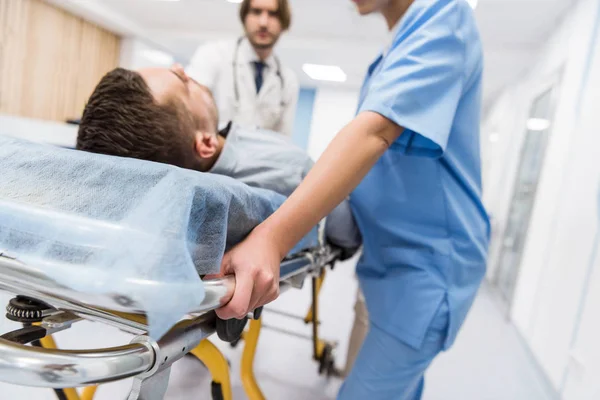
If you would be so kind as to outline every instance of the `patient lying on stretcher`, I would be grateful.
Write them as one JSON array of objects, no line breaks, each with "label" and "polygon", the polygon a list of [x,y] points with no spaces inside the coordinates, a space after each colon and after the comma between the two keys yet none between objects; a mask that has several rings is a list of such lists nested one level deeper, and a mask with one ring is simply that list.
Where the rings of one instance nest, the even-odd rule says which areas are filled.
[{"label": "patient lying on stretcher", "polygon": [[[102,154],[142,159],[174,165],[184,168],[229,176],[252,186],[269,189],[287,196],[298,186],[313,164],[305,152],[295,146],[284,136],[270,131],[243,128],[230,123],[223,131],[218,131],[218,112],[212,95],[208,89],[188,77],[180,66],[171,69],[151,68],[134,71],[118,68],[105,75],[95,89],[86,106],[78,132],[77,149]],[[344,249],[355,249],[361,245],[361,237],[355,223],[348,203],[344,202],[334,210],[328,218],[326,226],[326,236],[331,243]]]}]

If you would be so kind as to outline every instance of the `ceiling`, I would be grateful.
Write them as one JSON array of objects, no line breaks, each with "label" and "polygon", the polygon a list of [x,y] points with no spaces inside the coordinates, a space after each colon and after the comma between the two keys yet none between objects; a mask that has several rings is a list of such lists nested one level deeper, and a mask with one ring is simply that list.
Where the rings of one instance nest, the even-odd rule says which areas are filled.
[{"label": "ceiling", "polygon": [[[388,35],[382,18],[377,15],[360,18],[350,0],[290,0],[293,12],[292,28],[281,40],[277,50],[282,62],[294,69],[304,86],[332,85],[353,90],[359,87],[369,63],[379,52],[385,43]],[[184,63],[190,58],[195,48],[202,42],[219,38],[235,38],[241,34],[241,26],[237,15],[239,6],[224,0],[188,0],[170,1],[148,0],[46,0],[123,35],[138,37],[174,55],[176,59]],[[484,106],[487,108],[502,87],[516,79],[525,72],[532,63],[546,39],[569,8],[573,6],[574,0],[479,0],[476,15],[484,45],[485,57]],[[302,70],[303,63],[338,65],[348,74],[348,80],[341,84],[327,84],[311,80]]]}]

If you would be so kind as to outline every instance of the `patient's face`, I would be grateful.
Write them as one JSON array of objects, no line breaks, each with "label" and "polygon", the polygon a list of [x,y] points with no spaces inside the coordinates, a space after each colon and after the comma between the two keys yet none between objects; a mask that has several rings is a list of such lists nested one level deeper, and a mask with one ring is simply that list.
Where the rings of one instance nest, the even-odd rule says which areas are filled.
[{"label": "patient's face", "polygon": [[159,104],[165,104],[172,100],[176,100],[183,105],[185,109],[182,111],[189,113],[195,122],[196,129],[201,131],[216,132],[218,123],[218,115],[216,105],[210,91],[204,86],[187,76],[181,66],[175,65],[171,69],[161,68],[146,68],[138,71],[149,87],[154,97]]}]

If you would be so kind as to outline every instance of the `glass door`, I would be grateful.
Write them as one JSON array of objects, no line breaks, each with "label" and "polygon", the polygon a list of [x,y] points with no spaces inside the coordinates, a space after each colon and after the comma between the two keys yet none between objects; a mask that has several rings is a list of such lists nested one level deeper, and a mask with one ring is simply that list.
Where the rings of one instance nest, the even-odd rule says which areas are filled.
[{"label": "glass door", "polygon": [[551,114],[552,110],[553,90],[549,89],[534,100],[527,123],[527,130],[521,151],[520,162],[517,172],[506,228],[502,240],[496,279],[496,284],[505,301],[510,305],[514,293],[522,255],[536,195],[537,187],[541,172],[552,124]]}]

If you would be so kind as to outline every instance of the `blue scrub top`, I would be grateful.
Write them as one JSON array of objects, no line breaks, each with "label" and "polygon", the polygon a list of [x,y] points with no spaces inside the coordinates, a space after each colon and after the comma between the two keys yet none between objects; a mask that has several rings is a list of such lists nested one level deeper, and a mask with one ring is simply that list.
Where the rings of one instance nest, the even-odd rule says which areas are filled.
[{"label": "blue scrub top", "polygon": [[364,239],[364,252],[356,268],[366,299],[371,322],[411,346],[420,349],[426,332],[442,302],[447,302],[449,310],[449,326],[445,349],[453,343],[471,305],[485,273],[490,226],[487,214],[481,202],[480,142],[479,135],[483,61],[481,43],[472,10],[465,0],[416,0],[395,28],[391,45],[371,65],[361,92],[358,112],[371,111],[381,114],[405,129],[352,194],[351,203]]}]

